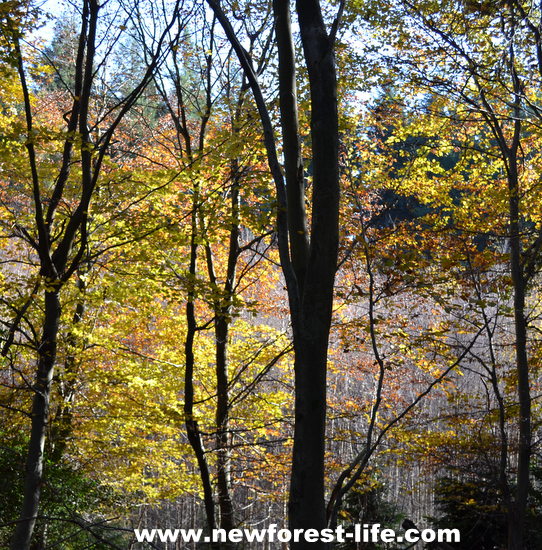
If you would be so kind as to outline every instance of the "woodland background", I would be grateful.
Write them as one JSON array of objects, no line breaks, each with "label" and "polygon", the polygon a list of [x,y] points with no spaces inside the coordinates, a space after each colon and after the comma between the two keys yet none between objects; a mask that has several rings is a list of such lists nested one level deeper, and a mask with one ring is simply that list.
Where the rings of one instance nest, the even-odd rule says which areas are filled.
[{"label": "woodland background", "polygon": [[[0,3],[0,546],[14,550],[151,548],[134,540],[132,528],[261,527],[273,523],[321,527],[326,524],[379,523],[397,529],[406,518],[420,527],[461,528],[460,549],[541,549],[542,481],[540,405],[542,218],[542,6],[528,0],[395,0],[299,1],[290,14],[287,0],[215,1],[80,0],[56,6],[23,0]],[[293,448],[294,430],[315,444],[305,457]],[[340,548],[403,548],[345,543]],[[339,185],[329,196],[320,191],[335,179]],[[316,115],[329,106],[330,125]],[[155,542],[153,548],[191,547]],[[302,479],[321,492],[311,497]]]}]

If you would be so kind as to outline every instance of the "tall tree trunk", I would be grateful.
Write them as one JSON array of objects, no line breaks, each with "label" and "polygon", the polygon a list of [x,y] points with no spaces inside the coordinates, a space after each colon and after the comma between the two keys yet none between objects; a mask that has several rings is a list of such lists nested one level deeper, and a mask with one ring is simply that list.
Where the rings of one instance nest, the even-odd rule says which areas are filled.
[{"label": "tall tree trunk", "polygon": [[[240,180],[239,163],[237,159],[232,159],[231,166],[231,179],[232,183],[230,192],[231,204],[231,222],[228,241],[228,255],[225,281],[222,289],[219,289],[215,270],[212,250],[209,244],[206,245],[207,266],[209,279],[217,294],[213,304],[215,318],[214,322],[215,340],[215,368],[217,395],[217,401],[215,415],[216,426],[217,464],[217,476],[218,502],[220,514],[220,528],[227,532],[234,528],[235,524],[234,509],[231,494],[231,445],[229,428],[230,396],[228,369],[228,341],[231,322],[232,305],[234,296],[237,265],[239,250],[239,206]],[[242,100],[240,99],[235,116],[233,129],[236,134],[237,130],[235,124],[239,116]],[[202,221],[202,231],[205,229]]]},{"label": "tall tree trunk", "polygon": [[[305,279],[301,290],[300,311],[292,311],[295,357],[295,418],[293,459],[289,505],[290,528],[324,528],[326,524],[326,512],[324,496],[324,469],[327,356],[332,313],[333,293],[338,251],[339,178],[338,155],[338,117],[335,61],[332,38],[327,34],[318,0],[297,0],[297,10],[303,47],[309,77],[311,104],[311,127],[313,174],[313,200],[310,249]],[[293,548],[325,548],[325,543],[294,542]]]},{"label": "tall tree trunk", "polygon": [[[236,52],[253,93],[262,124],[269,166],[275,183],[278,201],[277,218],[277,235],[280,260],[287,287],[293,331],[295,362],[295,418],[293,460],[289,504],[290,528],[323,528],[326,524],[324,493],[324,468],[327,354],[332,312],[333,293],[338,251],[339,175],[338,160],[338,120],[334,42],[335,23],[329,35],[326,30],[318,0],[297,0],[297,11],[308,72],[311,95],[311,124],[313,180],[312,214],[308,255],[302,258],[307,246],[291,232],[295,226],[302,232],[304,224],[302,202],[288,196],[294,188],[286,189],[278,161],[273,128],[258,79],[249,56],[241,45],[218,0],[207,0]],[[280,19],[288,16],[288,0],[275,0],[274,7],[282,51],[280,64],[288,63],[287,29],[288,19]],[[292,89],[292,69],[282,65],[279,71],[284,90]],[[309,548],[316,550],[326,547],[324,543],[292,543],[292,548]],[[299,166],[289,163],[288,173],[298,173],[294,176],[299,185]],[[281,110],[290,108],[284,101],[290,101],[283,96]],[[295,151],[295,140],[289,151]],[[297,185],[295,192],[299,193],[301,187]]]},{"label": "tall tree trunk", "polygon": [[11,550],[25,550],[29,548],[38,513],[41,490],[44,459],[44,450],[49,414],[51,386],[56,358],[57,346],[57,339],[61,310],[59,298],[59,290],[55,288],[53,292],[45,291],[45,311],[39,350],[38,365],[32,407],[31,430],[26,465],[25,481],[22,506],[19,520],[11,544]]},{"label": "tall tree trunk", "polygon": [[509,512],[508,550],[524,550],[525,522],[530,481],[531,435],[531,403],[529,377],[529,367],[527,351],[527,324],[525,312],[526,284],[521,261],[522,251],[520,232],[519,207],[519,191],[517,157],[517,149],[515,146],[511,152],[508,172],[509,188],[510,246],[510,264],[514,293],[514,309],[516,356],[517,390],[519,405],[519,436],[516,495]]},{"label": "tall tree trunk", "polygon": [[525,546],[525,527],[530,480],[530,466],[532,437],[531,428],[531,404],[527,342],[527,321],[525,312],[526,300],[527,276],[524,269],[521,230],[520,205],[520,176],[518,160],[521,152],[521,146],[524,92],[523,85],[516,71],[515,60],[514,42],[510,39],[509,52],[509,64],[514,96],[514,105],[513,134],[508,147],[501,138],[501,150],[505,159],[508,186],[510,262],[510,269],[513,287],[514,321],[516,357],[517,391],[519,406],[519,416],[518,420],[519,436],[515,499],[510,499],[508,534],[508,550],[523,550]]},{"label": "tall tree trunk", "polygon": [[[232,163],[231,210],[232,221],[229,234],[228,259],[224,289],[215,305],[216,372],[217,394],[216,422],[217,430],[217,475],[218,497],[220,512],[220,527],[227,531],[233,529],[235,525],[234,513],[230,485],[231,456],[229,434],[229,412],[230,408],[229,397],[228,356],[228,340],[231,321],[231,310],[234,291],[239,244],[239,183],[240,178],[238,162],[234,159]],[[212,280],[216,282],[216,278],[211,264],[209,264],[209,274]]]},{"label": "tall tree trunk", "polygon": [[218,502],[220,513],[220,528],[229,531],[234,528],[234,519],[233,506],[230,491],[230,473],[231,465],[229,433],[229,397],[227,343],[229,332],[229,323],[227,312],[223,312],[216,320],[215,328],[216,348],[216,374],[217,390],[216,423],[217,433],[216,437],[217,449],[217,476]]},{"label": "tall tree trunk", "polygon": [[198,423],[194,416],[194,371],[195,363],[194,350],[195,336],[198,329],[195,312],[195,292],[194,288],[196,279],[198,246],[197,241],[197,223],[199,196],[199,190],[196,183],[194,187],[194,197],[192,205],[191,238],[189,272],[190,278],[188,295],[186,307],[187,333],[185,341],[185,372],[184,403],[185,425],[189,442],[193,449],[197,461],[204,494],[204,504],[207,523],[210,530],[215,529],[215,517],[213,493],[209,469]]}]

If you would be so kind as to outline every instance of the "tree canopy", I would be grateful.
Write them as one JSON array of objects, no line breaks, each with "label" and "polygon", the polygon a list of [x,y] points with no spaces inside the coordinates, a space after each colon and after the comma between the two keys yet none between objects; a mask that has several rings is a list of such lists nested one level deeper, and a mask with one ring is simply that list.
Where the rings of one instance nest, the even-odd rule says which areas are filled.
[{"label": "tree canopy", "polygon": [[[29,0],[13,0],[0,4],[0,544],[10,550],[168,548],[168,542],[136,542],[134,528],[232,529],[270,524],[305,530],[378,523],[401,532],[409,526],[461,529],[457,549],[535,550],[541,545],[540,394],[541,316],[539,289],[542,263],[541,150],[542,15],[540,5],[527,1],[498,2],[398,0],[383,5],[372,0],[218,1],[70,0],[55,8]],[[328,542],[298,542],[292,548],[329,549]],[[381,541],[361,548],[392,548]]]}]

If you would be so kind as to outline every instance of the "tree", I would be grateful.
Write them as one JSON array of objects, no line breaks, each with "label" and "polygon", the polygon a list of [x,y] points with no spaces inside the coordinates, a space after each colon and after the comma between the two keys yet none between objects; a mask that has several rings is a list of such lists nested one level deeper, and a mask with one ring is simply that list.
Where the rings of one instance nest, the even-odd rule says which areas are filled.
[{"label": "tree", "polygon": [[[171,313],[179,323],[178,333],[184,344],[183,357],[176,360],[184,369],[184,383],[178,385],[184,393],[184,427],[198,465],[207,525],[211,530],[216,524],[227,531],[233,528],[242,512],[236,509],[234,498],[236,479],[232,481],[230,472],[240,458],[234,447],[249,447],[248,441],[261,431],[254,427],[258,422],[247,422],[243,413],[259,384],[288,351],[277,347],[283,341],[279,333],[262,326],[254,326],[251,334],[247,335],[246,324],[237,319],[244,314],[256,315],[256,304],[276,269],[266,258],[269,247],[264,241],[269,237],[268,186],[261,164],[261,148],[252,136],[259,131],[253,120],[253,106],[249,101],[246,82],[230,59],[223,59],[215,33],[216,22],[204,10],[196,9],[185,31],[187,36],[177,46],[155,76],[155,85],[161,99],[162,116],[156,129],[149,128],[143,163],[153,160],[157,166],[180,170],[172,189],[176,187],[176,206],[167,210],[167,218],[189,242],[176,243],[169,237],[164,262],[171,275],[162,283],[176,289],[175,298],[166,294],[161,299],[165,307],[183,308],[185,320]],[[261,65],[265,65],[268,39],[260,36],[268,18],[264,16],[251,36],[251,49],[262,49]],[[214,347],[214,382],[209,383],[209,369],[213,361],[205,356]],[[254,349],[245,348],[244,366],[240,361],[241,342],[251,340]],[[138,349],[140,353],[156,357],[155,344],[147,341],[148,350]],[[159,259],[150,257],[149,261],[163,277]],[[141,50],[145,51],[144,33],[140,31]],[[258,279],[259,293],[252,289]],[[150,154],[153,149],[159,150],[161,154]],[[233,414],[235,428],[229,424]],[[232,350],[236,359],[229,360]],[[271,405],[262,410],[274,410]]]},{"label": "tree", "polygon": [[[305,230],[304,191],[296,116],[295,67],[290,26],[290,13],[288,0],[274,3],[279,56],[279,73],[283,153],[286,160],[286,186],[279,166],[272,125],[251,60],[241,45],[220,5],[213,0],[207,0],[221,24],[239,59],[253,92],[262,122],[270,169],[275,183],[278,203],[277,214],[277,231],[280,260],[287,287],[292,325],[295,360],[295,413],[294,441],[289,508],[290,528],[323,528],[326,524],[324,493],[324,468],[327,354],[332,311],[333,293],[338,251],[339,174],[339,141],[337,93],[334,45],[342,7],[330,30],[326,26],[318,0],[299,0],[296,6],[311,94],[311,146],[313,174],[312,212],[310,230]],[[304,548],[310,543],[298,542],[295,547]]]},{"label": "tree", "polygon": [[[96,192],[108,150],[115,131],[123,118],[144,90],[164,53],[164,33],[157,38],[153,57],[141,81],[120,101],[112,101],[100,134],[92,134],[98,129],[92,115],[96,69],[101,67],[99,41],[101,6],[94,0],[84,0],[81,15],[81,25],[75,63],[71,105],[67,115],[61,152],[56,174],[43,178],[42,158],[37,149],[42,143],[35,121],[32,93],[19,33],[12,19],[7,18],[9,44],[16,66],[23,97],[27,162],[26,172],[31,182],[29,192],[34,218],[28,225],[17,224],[17,232],[36,256],[39,273],[35,287],[25,304],[17,310],[3,346],[3,355],[7,355],[13,343],[20,324],[39,289],[43,294],[43,315],[41,319],[41,334],[38,339],[35,381],[31,388],[33,392],[30,435],[26,460],[25,487],[20,516],[11,545],[12,549],[25,550],[29,548],[38,513],[44,465],[44,450],[48,424],[50,419],[51,389],[57,356],[59,329],[62,315],[61,298],[62,290],[87,259],[89,244],[89,224],[91,204]],[[74,159],[79,163],[80,173],[73,174]],[[64,200],[73,205],[67,209],[63,208]],[[173,19],[167,26],[168,30],[175,24]],[[114,46],[118,37],[114,37],[110,47]]]},{"label": "tree", "polygon": [[[406,483],[424,498],[407,513],[435,515],[432,496],[447,465],[458,483],[450,487],[450,518],[469,511],[499,515],[496,530],[508,524],[510,547],[537,545],[527,526],[538,480],[533,474],[540,409],[536,401],[540,322],[538,287],[540,259],[540,142],[536,23],[526,5],[481,5],[400,1],[385,8],[368,1],[348,6],[301,0],[296,4],[299,36],[286,0],[224,3],[169,5],[83,2],[82,33],[68,19],[56,29],[76,41],[56,41],[41,55],[20,38],[24,20],[0,8],[3,87],[0,91],[0,263],[2,361],[0,407],[10,429],[3,437],[14,450],[0,455],[10,479],[23,479],[14,469],[28,440],[33,446],[27,462],[37,473],[28,484],[26,503],[33,516],[19,515],[23,547],[36,519],[32,543],[43,548],[61,525],[52,515],[67,508],[50,489],[59,486],[78,509],[68,514],[75,530],[96,504],[79,498],[89,478],[113,490],[124,521],[156,527],[158,517],[172,526],[231,528],[286,514],[284,496],[293,434],[289,505],[291,529],[332,527],[349,513],[363,519],[376,504],[369,495],[381,478],[382,501],[407,502]],[[370,87],[381,78],[383,94],[359,110],[357,93],[340,85],[368,85],[346,68],[337,93],[336,60],[357,59]],[[376,36],[355,46],[368,50],[358,57],[336,37],[349,21]],[[295,388],[286,366],[291,347],[293,340]],[[15,509],[21,495],[8,490],[4,502]],[[457,503],[457,492],[468,492],[474,479],[479,489]],[[486,496],[499,502],[498,510],[487,510]]]},{"label": "tree", "polygon": [[[485,168],[492,157],[502,171],[493,177],[506,185],[505,193],[507,204],[505,212],[507,221],[506,240],[509,251],[507,258],[513,291],[513,297],[518,409],[517,422],[519,438],[516,487],[509,500],[509,549],[523,548],[523,529],[526,513],[532,440],[531,399],[532,363],[529,359],[528,295],[539,261],[539,219],[534,219],[524,199],[533,191],[529,181],[529,156],[526,152],[529,141],[538,134],[539,108],[537,93],[530,83],[539,81],[539,23],[533,14],[538,13],[538,7],[530,3],[516,2],[509,5],[474,4],[469,2],[444,4],[437,9],[429,4],[406,1],[395,4],[382,17],[369,5],[366,12],[367,20],[377,25],[394,21],[393,46],[405,56],[402,60],[392,57],[394,65],[406,76],[408,92],[414,94],[421,89],[435,96],[456,102],[455,107],[449,104],[443,108],[436,103],[434,114],[464,125],[476,124],[481,138],[491,137],[480,148],[476,141],[463,145],[478,150]],[[423,29],[418,35],[411,34],[409,24]]]}]

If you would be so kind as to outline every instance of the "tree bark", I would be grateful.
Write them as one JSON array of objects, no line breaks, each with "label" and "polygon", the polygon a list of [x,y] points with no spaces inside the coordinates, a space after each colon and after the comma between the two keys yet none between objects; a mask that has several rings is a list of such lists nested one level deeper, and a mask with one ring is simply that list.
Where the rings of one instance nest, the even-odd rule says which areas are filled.
[{"label": "tree bark", "polygon": [[23,501],[19,520],[11,544],[11,550],[24,550],[29,548],[38,513],[40,499],[44,461],[44,448],[48,423],[50,402],[51,386],[56,358],[58,329],[61,311],[58,288],[53,291],[45,293],[45,312],[40,343],[38,365],[32,407],[31,430],[26,462],[26,468]]},{"label": "tree bark", "polygon": [[[276,154],[276,142],[271,121],[258,80],[249,56],[242,46],[217,0],[207,0],[238,57],[253,93],[262,124],[269,166],[275,183],[278,201],[277,218],[277,232],[280,261],[287,287],[294,342],[295,398],[295,418],[293,460],[289,504],[290,528],[324,528],[326,524],[324,492],[324,469],[327,354],[331,321],[334,283],[338,252],[339,176],[338,157],[338,120],[336,78],[333,37],[327,34],[318,0],[298,0],[297,9],[311,93],[311,124],[313,179],[313,189],[310,243],[308,247],[299,240],[304,223],[302,204],[306,197],[300,194],[299,164],[289,162],[288,174],[298,183],[286,190]],[[280,43],[281,111],[285,114],[294,107],[288,94],[292,92],[292,68],[284,65],[289,64],[288,27],[288,0],[275,0],[274,5],[278,39]],[[292,543],[292,548],[323,549],[325,543]],[[296,136],[283,151],[292,153],[291,160],[295,160]],[[283,120],[283,132],[288,134],[292,127],[292,121]],[[290,198],[292,192],[299,196]]]},{"label": "tree bark", "polygon": [[[230,488],[231,482],[230,478],[231,460],[229,426],[229,414],[230,410],[229,395],[228,362],[228,340],[231,321],[231,310],[235,283],[239,245],[239,190],[240,180],[238,162],[234,159],[232,163],[231,212],[232,221],[229,234],[228,257],[224,287],[215,305],[216,372],[217,394],[216,420],[217,432],[217,475],[218,497],[220,513],[220,527],[228,532],[235,527],[235,520]],[[217,281],[210,263],[209,273],[212,280]]]},{"label": "tree bark", "polygon": [[193,288],[196,279],[198,246],[197,241],[197,219],[198,213],[199,191],[196,183],[194,190],[194,197],[192,205],[191,238],[189,273],[191,279],[186,307],[187,333],[185,341],[185,372],[184,403],[185,425],[189,442],[193,449],[197,461],[204,494],[204,504],[207,523],[210,530],[215,528],[215,510],[212,487],[209,469],[198,423],[194,416],[193,406],[194,402],[194,369],[195,365],[194,350],[194,343],[197,327],[195,312],[195,292]]},{"label": "tree bark", "polygon": [[229,322],[225,311],[216,320],[215,330],[216,346],[216,373],[217,391],[216,424],[217,433],[216,437],[217,449],[217,478],[218,500],[220,515],[220,527],[227,532],[234,528],[234,517],[233,506],[230,491],[230,467],[231,463],[229,433],[229,402],[227,344],[229,329]]},{"label": "tree bark", "polygon": [[[290,527],[323,529],[326,524],[326,512],[324,494],[324,473],[327,355],[332,313],[333,293],[338,251],[339,175],[338,144],[338,118],[335,62],[333,42],[326,31],[318,0],[297,0],[297,9],[304,54],[309,76],[311,104],[311,128],[313,175],[313,194],[310,249],[305,280],[303,284],[299,312],[292,311],[295,357],[295,418],[293,460],[289,505]],[[325,543],[293,543],[294,548],[325,548]]]},{"label": "tree bark", "polygon": [[307,224],[305,208],[305,182],[299,129],[296,80],[295,54],[291,26],[291,18],[289,1],[279,0],[274,0],[273,5],[279,66],[278,65],[279,79],[280,118],[282,132],[282,147],[288,206],[287,210],[288,232],[292,265],[301,291],[304,283],[309,251],[309,245]]},{"label": "tree bark", "polygon": [[[59,401],[53,416],[49,439],[50,458],[53,463],[58,464],[62,460],[69,440],[73,431],[73,417],[72,408],[77,389],[76,378],[76,365],[77,361],[76,348],[80,343],[75,330],[71,330],[67,337],[68,353],[64,363],[63,371],[59,377]],[[86,310],[84,293],[86,285],[79,272],[76,285],[80,293],[72,319],[73,328],[81,323]]]},{"label": "tree bark", "polygon": [[527,323],[525,314],[526,284],[521,261],[522,250],[520,234],[519,209],[519,190],[516,148],[513,148],[508,169],[509,193],[510,239],[510,266],[514,292],[514,320],[516,353],[517,390],[519,405],[519,437],[516,494],[509,511],[508,550],[524,550],[525,525],[529,488],[530,484],[531,432],[531,402],[529,376],[529,366],[527,350]]}]

